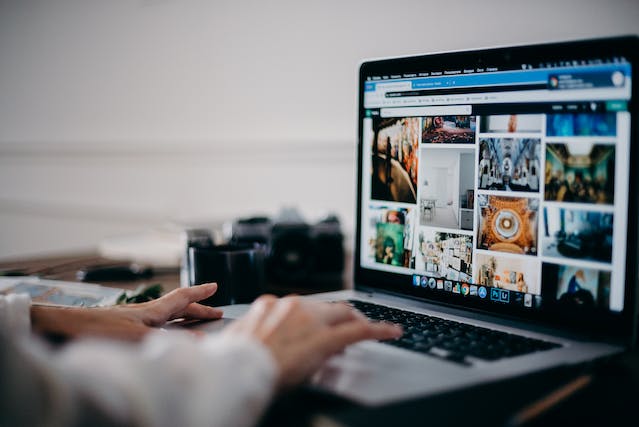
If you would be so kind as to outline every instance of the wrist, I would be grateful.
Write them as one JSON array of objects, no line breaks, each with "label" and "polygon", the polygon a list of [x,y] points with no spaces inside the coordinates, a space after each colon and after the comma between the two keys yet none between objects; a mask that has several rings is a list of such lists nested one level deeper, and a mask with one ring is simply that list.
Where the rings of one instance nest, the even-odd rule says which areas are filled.
[{"label": "wrist", "polygon": [[32,331],[37,334],[45,336],[52,339],[61,340],[70,338],[73,334],[73,329],[76,322],[73,321],[74,317],[75,309],[66,307],[57,307],[37,305],[32,305],[30,309],[30,314],[32,327]]}]

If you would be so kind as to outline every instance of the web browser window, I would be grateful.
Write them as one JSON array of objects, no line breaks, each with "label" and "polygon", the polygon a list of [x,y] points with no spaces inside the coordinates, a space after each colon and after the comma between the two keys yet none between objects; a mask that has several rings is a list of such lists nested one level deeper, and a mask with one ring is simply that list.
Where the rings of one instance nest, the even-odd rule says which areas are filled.
[{"label": "web browser window", "polygon": [[444,293],[461,298],[483,300],[491,304],[518,306],[527,311],[547,306],[582,306],[617,312],[623,311],[629,171],[630,133],[631,65],[622,57],[521,65],[519,69],[479,67],[367,76],[363,94],[361,205],[360,267],[410,276],[412,286],[425,294]]}]

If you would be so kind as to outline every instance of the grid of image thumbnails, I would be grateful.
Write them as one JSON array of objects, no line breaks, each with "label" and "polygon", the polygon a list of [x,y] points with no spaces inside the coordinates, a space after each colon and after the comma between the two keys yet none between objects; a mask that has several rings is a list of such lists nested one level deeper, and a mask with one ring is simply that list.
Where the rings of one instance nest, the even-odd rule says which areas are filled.
[{"label": "grid of image thumbnails", "polygon": [[394,266],[396,271],[412,274],[412,286],[531,308],[547,304],[608,309],[611,277],[616,133],[616,113],[587,114],[586,113],[474,116],[448,116],[385,118],[374,117],[366,121],[370,132],[370,199],[362,228],[367,243],[361,254],[366,264]]}]

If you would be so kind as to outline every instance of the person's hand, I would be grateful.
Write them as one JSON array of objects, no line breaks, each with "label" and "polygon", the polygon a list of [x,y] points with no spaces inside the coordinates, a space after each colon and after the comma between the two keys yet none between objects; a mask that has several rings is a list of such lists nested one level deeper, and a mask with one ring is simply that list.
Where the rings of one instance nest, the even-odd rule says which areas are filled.
[{"label": "person's hand", "polygon": [[277,383],[278,388],[286,388],[300,383],[309,377],[331,356],[342,351],[349,345],[359,341],[370,339],[379,340],[397,338],[403,333],[399,326],[386,323],[374,323],[369,321],[361,314],[346,304],[319,302],[301,299],[297,297],[289,297],[278,299],[272,296],[262,296],[255,301],[246,315],[232,323],[223,333],[248,335],[258,340],[268,348],[276,362],[279,372]]},{"label": "person's hand", "polygon": [[162,326],[168,321],[182,318],[207,320],[221,318],[223,313],[220,309],[202,305],[196,302],[209,297],[217,291],[217,285],[213,283],[186,288],[179,288],[155,300],[143,303],[90,308],[65,308],[41,306],[35,305],[31,307],[31,317],[33,330],[46,336],[62,339],[69,339],[84,336],[95,336],[129,340],[138,340],[156,327]]}]

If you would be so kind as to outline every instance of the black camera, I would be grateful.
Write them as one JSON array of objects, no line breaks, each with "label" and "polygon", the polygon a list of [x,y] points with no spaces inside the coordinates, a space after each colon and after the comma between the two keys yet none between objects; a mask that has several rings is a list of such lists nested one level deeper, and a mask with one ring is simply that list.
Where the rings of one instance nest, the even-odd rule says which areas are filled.
[{"label": "black camera", "polygon": [[336,216],[329,216],[314,224],[307,223],[294,211],[285,211],[274,219],[262,216],[241,218],[233,222],[230,243],[257,243],[265,246],[266,276],[268,282],[273,285],[288,285],[304,287],[341,287],[345,262],[344,239],[339,220]]}]

